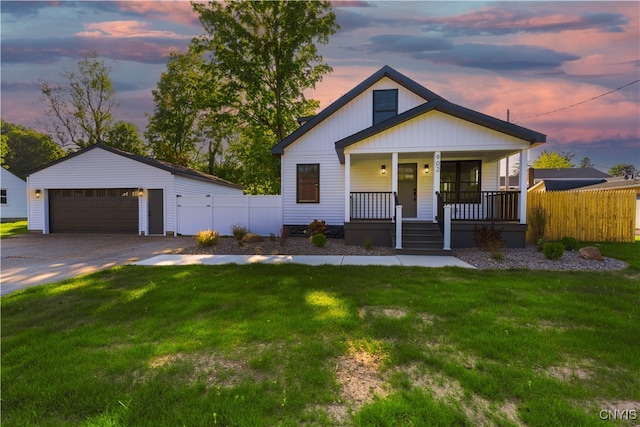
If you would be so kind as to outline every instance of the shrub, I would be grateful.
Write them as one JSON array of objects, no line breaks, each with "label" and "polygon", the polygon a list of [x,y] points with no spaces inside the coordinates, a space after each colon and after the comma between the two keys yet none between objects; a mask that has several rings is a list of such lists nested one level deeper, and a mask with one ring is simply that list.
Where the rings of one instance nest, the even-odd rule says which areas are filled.
[{"label": "shrub", "polygon": [[219,235],[218,232],[210,230],[200,230],[195,236],[196,241],[198,246],[203,247],[209,247],[214,245],[217,243]]},{"label": "shrub", "polygon": [[578,240],[572,237],[566,236],[559,241],[564,245],[565,250],[573,251],[574,250],[578,249]]},{"label": "shrub", "polygon": [[528,219],[529,225],[531,229],[531,237],[533,242],[538,242],[544,239],[544,236],[546,231],[546,227],[548,220],[547,212],[540,206],[531,206],[528,213]]},{"label": "shrub", "polygon": [[325,234],[315,234],[311,237],[311,241],[315,247],[323,247],[325,246],[327,242],[327,238]]},{"label": "shrub", "polygon": [[490,226],[485,225],[481,227],[475,227],[474,232],[474,238],[479,246],[481,248],[493,254],[501,254],[501,250],[503,243],[502,236],[501,238],[502,229],[496,229],[492,223]]},{"label": "shrub", "polygon": [[504,258],[503,254],[500,252],[495,252],[491,253],[491,258],[497,261],[502,261]]},{"label": "shrub", "polygon": [[232,236],[238,240],[242,239],[242,237],[248,233],[248,230],[244,226],[237,224],[231,226]]},{"label": "shrub", "polygon": [[545,257],[549,259],[556,260],[560,258],[564,255],[565,248],[563,244],[558,242],[548,242],[543,245],[543,253]]},{"label": "shrub", "polygon": [[373,247],[374,239],[374,238],[370,236],[366,236],[363,241],[363,246],[365,250],[369,251]]},{"label": "shrub", "polygon": [[312,236],[316,235],[317,234],[321,234],[325,235],[328,233],[328,229],[325,220],[319,221],[315,219],[310,223],[308,227],[308,233]]}]

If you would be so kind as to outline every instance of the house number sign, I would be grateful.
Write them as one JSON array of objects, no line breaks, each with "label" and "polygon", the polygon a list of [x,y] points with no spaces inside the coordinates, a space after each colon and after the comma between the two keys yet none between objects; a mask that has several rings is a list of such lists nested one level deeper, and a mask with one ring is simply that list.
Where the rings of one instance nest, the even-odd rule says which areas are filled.
[{"label": "house number sign", "polygon": [[440,154],[436,154],[435,157],[435,170],[438,174],[440,171]]}]

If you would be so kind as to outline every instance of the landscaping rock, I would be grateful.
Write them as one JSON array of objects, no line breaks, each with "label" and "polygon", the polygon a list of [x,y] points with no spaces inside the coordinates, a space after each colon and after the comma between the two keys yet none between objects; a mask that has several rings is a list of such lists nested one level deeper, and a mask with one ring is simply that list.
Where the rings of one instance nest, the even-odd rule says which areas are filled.
[{"label": "landscaping rock", "polygon": [[253,233],[247,233],[242,237],[241,241],[244,243],[256,243],[263,242],[264,240],[260,235]]},{"label": "landscaping rock", "polygon": [[587,246],[589,247],[584,247],[579,250],[579,256],[584,259],[595,260],[600,261],[604,261],[604,257],[601,254],[598,248],[591,246]]}]

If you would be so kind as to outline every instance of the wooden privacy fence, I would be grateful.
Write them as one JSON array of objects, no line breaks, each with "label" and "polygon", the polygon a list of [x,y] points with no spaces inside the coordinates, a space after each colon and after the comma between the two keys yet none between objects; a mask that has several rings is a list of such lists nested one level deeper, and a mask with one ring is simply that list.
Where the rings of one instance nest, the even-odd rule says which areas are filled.
[{"label": "wooden privacy fence", "polygon": [[[591,190],[584,191],[532,192],[528,193],[527,216],[529,222],[531,217],[531,210],[538,205],[545,210],[547,217],[546,231],[544,236],[546,240],[559,240],[563,237],[568,236],[584,241],[635,242],[635,216],[636,194],[635,190]],[[527,240],[532,242],[532,228],[530,223],[527,232]]]}]

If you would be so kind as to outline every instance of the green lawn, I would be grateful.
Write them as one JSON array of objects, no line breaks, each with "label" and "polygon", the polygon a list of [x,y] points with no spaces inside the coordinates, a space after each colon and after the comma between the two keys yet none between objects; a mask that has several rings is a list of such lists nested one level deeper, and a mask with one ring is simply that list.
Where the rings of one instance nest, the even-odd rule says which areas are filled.
[{"label": "green lawn", "polygon": [[601,244],[602,253],[628,260],[630,269],[610,273],[503,271],[385,267],[318,267],[295,265],[152,267],[127,266],[11,294],[2,298],[2,425],[171,426],[262,426],[337,425],[376,426],[441,426],[516,425],[545,426],[635,425],[640,413],[640,244]]},{"label": "green lawn", "polygon": [[0,238],[5,238],[15,236],[15,235],[28,233],[28,224],[26,220],[22,221],[4,223],[0,223]]}]

